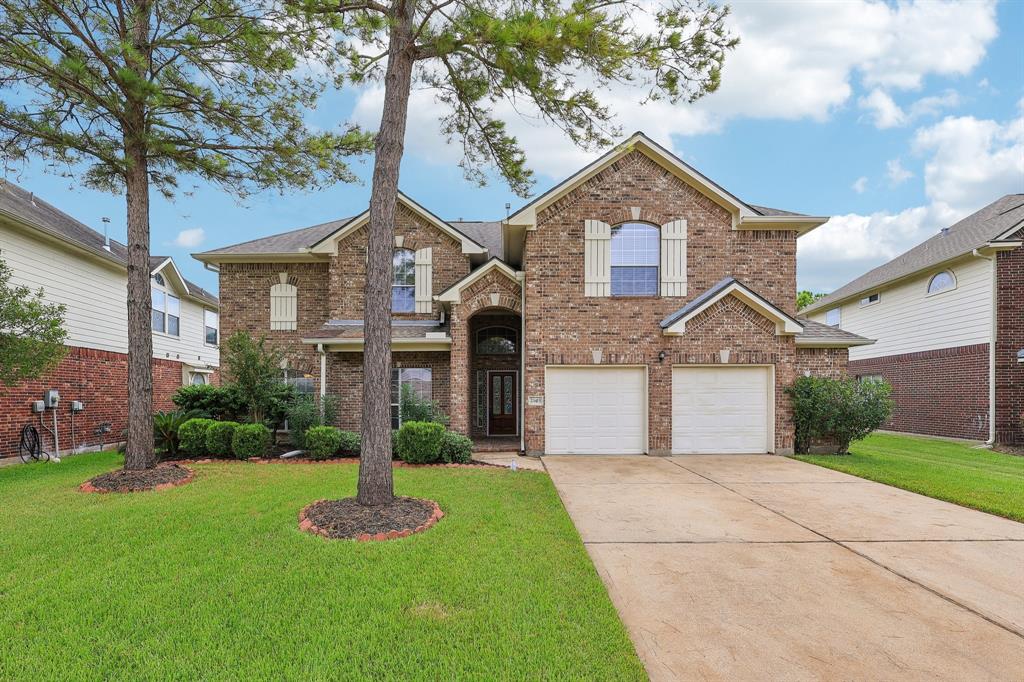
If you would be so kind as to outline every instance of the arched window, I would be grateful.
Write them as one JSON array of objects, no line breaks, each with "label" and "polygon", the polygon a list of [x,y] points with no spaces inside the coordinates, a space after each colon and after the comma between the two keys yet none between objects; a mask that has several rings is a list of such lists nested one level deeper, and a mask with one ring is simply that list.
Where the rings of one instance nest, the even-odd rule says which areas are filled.
[{"label": "arched window", "polygon": [[153,276],[154,282],[160,286],[165,286],[165,280],[162,275],[162,274],[158,273]]},{"label": "arched window", "polygon": [[476,353],[480,355],[500,355],[513,354],[517,352],[517,343],[518,335],[515,329],[507,327],[489,327],[481,329],[477,332]]},{"label": "arched window", "polygon": [[415,308],[415,255],[413,250],[400,248],[394,250],[393,263],[392,312],[414,312]]},{"label": "arched window", "polygon": [[929,282],[927,292],[929,294],[934,294],[953,289],[956,287],[956,279],[952,272],[947,270],[934,275]]},{"label": "arched window", "polygon": [[641,223],[625,223],[611,229],[611,296],[658,296],[660,252],[660,233],[657,227]]}]

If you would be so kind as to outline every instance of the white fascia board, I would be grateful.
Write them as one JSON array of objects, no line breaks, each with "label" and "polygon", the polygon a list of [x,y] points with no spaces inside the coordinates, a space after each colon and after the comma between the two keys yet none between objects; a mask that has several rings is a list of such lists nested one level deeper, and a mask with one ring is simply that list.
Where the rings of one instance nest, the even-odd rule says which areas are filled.
[{"label": "white fascia board", "polygon": [[757,215],[751,208],[718,186],[670,152],[640,132],[638,132],[603,156],[560,183],[508,218],[506,222],[510,225],[526,226],[530,231],[536,229],[537,212],[565,195],[623,156],[633,151],[639,151],[658,163],[682,180],[710,198],[734,215],[734,226],[738,218]]},{"label": "white fascia board", "polygon": [[1008,230],[998,236],[992,240],[997,242],[1002,241],[1006,241],[1010,240],[1012,236],[1022,229],[1024,229],[1024,221],[1020,221]]},{"label": "white fascia board", "polygon": [[436,302],[461,304],[461,290],[475,282],[492,270],[496,269],[511,280],[520,285],[524,273],[514,270],[500,260],[493,259],[486,264],[477,269],[458,282],[454,284],[442,293],[433,297]]},{"label": "white fascia board", "polygon": [[686,322],[729,295],[733,295],[768,319],[773,320],[776,324],[776,335],[796,334],[802,332],[804,327],[770,303],[734,282],[698,307],[663,330],[663,335],[685,335]]},{"label": "white fascia board", "polygon": [[218,265],[222,263],[295,263],[322,262],[326,260],[326,256],[305,251],[305,252],[268,253],[248,254],[234,254],[196,253],[190,254],[195,260],[211,265]]},{"label": "white fascia board", "polygon": [[[451,337],[441,339],[435,338],[392,338],[390,348],[394,351],[445,351],[451,348]],[[364,338],[303,338],[301,343],[311,345],[323,345],[326,350],[333,351],[362,351],[364,346]]]},{"label": "white fascia board", "polygon": [[826,223],[830,218],[826,216],[741,216],[736,229],[747,230],[793,230],[798,232],[799,237]]},{"label": "white fascia board", "polygon": [[863,346],[875,344],[876,340],[872,339],[840,339],[824,337],[820,338],[804,338],[796,337],[795,342],[796,346],[804,348],[845,348],[857,346]]}]

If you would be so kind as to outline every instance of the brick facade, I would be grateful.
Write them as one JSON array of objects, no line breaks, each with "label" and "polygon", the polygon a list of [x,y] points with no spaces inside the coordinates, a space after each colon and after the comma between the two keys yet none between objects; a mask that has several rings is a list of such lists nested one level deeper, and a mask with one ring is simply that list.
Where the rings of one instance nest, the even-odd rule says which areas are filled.
[{"label": "brick facade", "polygon": [[894,411],[891,419],[884,427],[896,431],[981,440],[988,439],[989,395],[988,382],[989,344],[972,345],[850,361],[849,368],[850,374],[856,376],[881,376],[893,386]]},{"label": "brick facade", "polygon": [[[796,351],[793,337],[776,336],[774,325],[736,299],[726,298],[687,324],[687,334],[677,337],[662,336],[659,321],[728,275],[732,275],[785,312],[795,314],[796,234],[789,231],[733,231],[731,214],[639,152],[621,158],[539,213],[536,230],[527,234],[524,262],[526,277],[526,396],[543,396],[546,365],[593,364],[594,351],[601,351],[601,364],[645,365],[648,372],[648,452],[666,454],[671,448],[671,367],[680,364],[718,364],[721,350],[730,350],[730,363],[775,365],[776,387],[775,450],[785,452],[793,447],[793,427],[788,398],[781,392],[796,376]],[[639,209],[639,220],[659,226],[681,217],[688,221],[687,297],[584,297],[584,224],[589,218],[613,225],[634,219],[634,209]],[[526,450],[539,453],[544,447],[544,407],[526,406]],[[666,360],[657,359],[663,350]]]},{"label": "brick facade", "polygon": [[[997,326],[996,363],[996,442],[1017,445],[1024,444],[1024,431],[1021,420],[1024,415],[1024,364],[1017,362],[1017,352],[1024,348],[1024,247],[1012,251],[999,253],[997,258]],[[1024,239],[1024,230],[1016,234],[1017,239]]]},{"label": "brick facade", "polygon": [[848,350],[844,348],[802,348],[798,347],[796,353],[796,372],[797,376],[807,375],[835,379],[845,378],[848,374]]},{"label": "brick facade", "polygon": [[[39,429],[44,449],[53,450],[52,436],[40,427],[39,416],[31,411],[31,402],[42,399],[45,390],[55,388],[59,391],[58,424],[61,451],[69,451],[73,446],[91,446],[120,441],[126,428],[127,382],[128,367],[126,354],[79,347],[69,347],[68,353],[56,368],[40,379],[24,382],[14,387],[3,387],[0,396],[0,457],[17,456],[21,427],[30,423]],[[174,410],[171,397],[183,381],[182,363],[170,360],[153,359],[153,410]],[[74,399],[83,402],[86,409],[74,416],[74,439],[72,435],[71,403]],[[48,409],[44,414],[44,425],[52,430],[53,413]],[[103,437],[94,432],[103,423],[110,423],[110,431]]]}]

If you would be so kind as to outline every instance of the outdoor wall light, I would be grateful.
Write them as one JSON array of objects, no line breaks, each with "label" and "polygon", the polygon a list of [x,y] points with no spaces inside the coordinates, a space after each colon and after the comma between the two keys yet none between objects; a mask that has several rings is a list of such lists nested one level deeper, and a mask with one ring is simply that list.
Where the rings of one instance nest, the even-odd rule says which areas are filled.
[{"label": "outdoor wall light", "polygon": [[666,357],[666,352],[663,350],[659,352],[658,357],[658,361],[663,363]]}]

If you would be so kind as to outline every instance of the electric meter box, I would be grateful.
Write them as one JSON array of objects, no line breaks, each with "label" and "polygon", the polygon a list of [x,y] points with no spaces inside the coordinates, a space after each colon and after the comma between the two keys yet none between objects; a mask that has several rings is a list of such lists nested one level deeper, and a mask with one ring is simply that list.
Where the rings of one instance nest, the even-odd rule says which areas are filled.
[{"label": "electric meter box", "polygon": [[84,410],[84,404],[80,401],[75,400],[71,402],[71,408],[73,412],[79,412]]},{"label": "electric meter box", "polygon": [[37,400],[32,402],[32,413],[42,413],[45,409],[45,405],[43,400]]},{"label": "electric meter box", "polygon": [[45,391],[43,400],[46,408],[57,408],[59,403],[59,391],[55,389],[50,389]]}]

